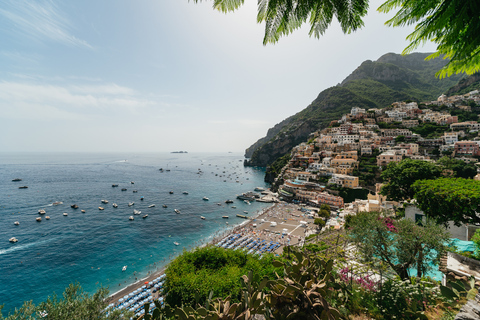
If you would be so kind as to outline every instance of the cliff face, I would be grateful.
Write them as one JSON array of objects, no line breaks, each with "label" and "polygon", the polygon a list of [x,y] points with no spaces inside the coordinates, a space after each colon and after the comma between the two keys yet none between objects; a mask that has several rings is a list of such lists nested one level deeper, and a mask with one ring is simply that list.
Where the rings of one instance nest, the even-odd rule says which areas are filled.
[{"label": "cliff face", "polygon": [[405,56],[389,53],[382,56],[376,61],[366,60],[340,84],[322,91],[312,103],[303,110],[281,122],[268,130],[267,135],[259,140],[247,149],[245,154],[250,160],[245,162],[246,165],[257,166],[267,166],[275,160],[290,151],[293,146],[308,139],[309,134],[314,131],[325,128],[333,120],[340,119],[343,114],[350,112],[352,107],[373,108],[383,108],[396,101],[403,101],[407,100],[420,101],[433,100],[457,83],[461,76],[456,76],[441,80],[435,78],[435,74],[447,61],[440,59],[425,61],[429,53],[416,53]]}]

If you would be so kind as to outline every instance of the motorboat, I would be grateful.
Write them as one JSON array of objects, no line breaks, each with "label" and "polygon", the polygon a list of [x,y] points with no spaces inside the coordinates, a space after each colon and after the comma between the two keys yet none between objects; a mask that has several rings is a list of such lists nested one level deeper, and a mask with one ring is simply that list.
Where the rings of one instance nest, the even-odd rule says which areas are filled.
[{"label": "motorboat", "polygon": [[255,197],[256,198],[254,194],[250,192],[248,192],[237,196],[237,200],[238,199],[242,200],[255,201]]},{"label": "motorboat", "polygon": [[248,214],[248,211],[242,211],[246,214]]},{"label": "motorboat", "polygon": [[107,204],[110,202],[107,200],[101,200],[102,203]]},{"label": "motorboat", "polygon": [[41,217],[37,217],[36,220],[37,222],[41,222],[42,221]]},{"label": "motorboat", "polygon": [[50,217],[48,216],[45,217],[46,220],[50,220]]},{"label": "motorboat", "polygon": [[222,218],[227,219],[230,217],[228,216],[222,216]]},{"label": "motorboat", "polygon": [[218,207],[219,206],[223,205],[221,203],[217,203]]},{"label": "motorboat", "polygon": [[126,271],[127,267],[126,265],[122,267],[122,272],[125,271]]},{"label": "motorboat", "polygon": [[39,209],[41,210],[38,210],[38,214],[42,215],[46,213],[47,212],[43,209]]},{"label": "motorboat", "polygon": [[78,205],[74,204],[70,206],[72,207],[70,208],[77,209],[78,209]]},{"label": "motorboat", "polygon": [[134,220],[134,217],[133,216],[129,216],[129,220]]},{"label": "motorboat", "polygon": [[63,215],[64,216],[68,216],[68,213],[64,212]]},{"label": "motorboat", "polygon": [[82,209],[81,212],[81,213],[85,213],[86,211]]},{"label": "motorboat", "polygon": [[176,209],[173,210],[178,214],[182,213],[179,211],[181,210]]},{"label": "motorboat", "polygon": [[155,207],[155,204],[152,204],[147,207],[149,208]]},{"label": "motorboat", "polygon": [[209,201],[209,199],[210,198],[206,197],[201,198],[205,201]]},{"label": "motorboat", "polygon": [[167,208],[168,206],[165,204],[162,205],[163,208]]},{"label": "motorboat", "polygon": [[190,194],[187,192],[189,191],[183,191],[182,193],[186,195]]},{"label": "motorboat", "polygon": [[22,179],[18,178],[16,178],[11,180],[13,181],[11,182],[15,182],[22,181]]},{"label": "motorboat", "polygon": [[265,191],[265,188],[261,187],[257,187],[253,190],[256,191],[260,191],[258,192]]},{"label": "motorboat", "polygon": [[144,196],[141,196],[140,200],[143,201],[144,200]]},{"label": "motorboat", "polygon": [[138,190],[133,190],[133,193],[138,193]]},{"label": "motorboat", "polygon": [[18,239],[14,237],[13,237],[8,240],[12,243],[14,243],[18,242]]},{"label": "motorboat", "polygon": [[169,194],[173,194],[174,192],[173,191],[169,191]]},{"label": "motorboat", "polygon": [[249,205],[251,204],[249,200],[244,200],[244,204],[245,202],[248,206]]},{"label": "motorboat", "polygon": [[203,216],[201,216],[199,217],[203,220],[205,220],[207,219]]},{"label": "motorboat", "polygon": [[120,185],[116,184],[112,184],[112,187],[118,187]]},{"label": "motorboat", "polygon": [[134,209],[133,212],[134,215],[138,215],[141,214],[141,211]]},{"label": "motorboat", "polygon": [[15,220],[14,225],[19,225],[19,223],[20,222],[16,221]]},{"label": "motorboat", "polygon": [[146,219],[148,216],[148,214],[147,214],[142,217],[144,219]]},{"label": "motorboat", "polygon": [[64,203],[60,201],[55,201],[57,202],[53,202],[52,205],[59,205]]},{"label": "motorboat", "polygon": [[114,202],[112,206],[115,208],[117,208],[119,206],[115,203]]},{"label": "motorboat", "polygon": [[99,210],[104,210],[104,208],[102,207],[98,207]]},{"label": "motorboat", "polygon": [[178,242],[174,242],[174,245],[178,246],[180,244]]},{"label": "motorboat", "polygon": [[234,201],[229,199],[224,202],[228,204],[229,203],[234,203],[232,202]]},{"label": "motorboat", "polygon": [[127,191],[127,188],[122,188],[121,191]]},{"label": "motorboat", "polygon": [[233,206],[230,208],[235,209],[236,209],[236,206]]},{"label": "motorboat", "polygon": [[129,201],[128,206],[133,206],[134,204],[134,202],[130,202]]},{"label": "motorboat", "polygon": [[136,182],[132,181],[131,180],[131,184],[134,184]]},{"label": "motorboat", "polygon": [[26,189],[29,187],[27,186],[20,186],[19,189]]}]

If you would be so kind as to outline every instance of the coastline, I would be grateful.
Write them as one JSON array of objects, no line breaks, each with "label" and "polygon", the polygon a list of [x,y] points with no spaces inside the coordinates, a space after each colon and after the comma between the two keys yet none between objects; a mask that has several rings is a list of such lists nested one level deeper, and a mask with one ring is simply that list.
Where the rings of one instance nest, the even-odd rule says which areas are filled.
[{"label": "coastline", "polygon": [[[247,224],[252,223],[257,219],[267,214],[274,208],[279,204],[274,202],[272,205],[263,209],[259,211],[249,219],[231,228],[226,230],[219,235],[215,236],[209,241],[199,245],[189,250],[195,250],[196,248],[200,248],[204,247],[208,245],[213,245],[225,238],[225,237],[238,231],[245,227]],[[115,303],[121,298],[133,291],[145,285],[145,282],[149,282],[161,275],[164,274],[169,262],[167,262],[165,266],[145,277],[113,293],[111,293],[107,299],[107,303]]]}]

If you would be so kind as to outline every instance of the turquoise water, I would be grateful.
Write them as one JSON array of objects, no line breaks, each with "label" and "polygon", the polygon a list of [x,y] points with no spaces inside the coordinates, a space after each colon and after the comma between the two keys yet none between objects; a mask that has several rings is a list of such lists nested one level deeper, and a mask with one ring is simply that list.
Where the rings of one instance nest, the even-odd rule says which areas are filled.
[{"label": "turquoise water", "polygon": [[[20,306],[24,300],[42,301],[54,292],[60,294],[68,284],[77,281],[89,292],[93,292],[101,285],[109,287],[110,291],[114,292],[162,267],[183,250],[195,247],[230,228],[245,221],[234,216],[247,210],[250,215],[270,205],[256,202],[249,205],[235,198],[237,194],[252,190],[258,186],[267,187],[263,181],[264,169],[243,167],[242,154],[80,154],[26,154],[0,154],[0,304],[5,304],[4,312]],[[39,209],[45,209],[51,220],[35,221]],[[134,209],[143,211],[132,221],[128,220]],[[19,241],[13,245],[7,240],[15,236]],[[228,199],[234,199],[234,204],[228,206],[223,202]],[[228,226],[222,215],[230,215]],[[74,203],[80,207],[76,210],[69,206]],[[11,182],[15,178],[22,178],[22,182]],[[56,201],[63,201],[62,205],[51,205]],[[102,199],[108,200],[109,204],[101,204]],[[26,184],[29,189],[17,189]],[[133,201],[135,206],[130,207],[126,204]],[[173,209],[179,209],[182,214],[176,214]],[[20,221],[20,226],[14,226],[14,221]],[[111,206],[114,202],[119,205],[116,209]],[[106,210],[100,211],[98,206],[103,206]],[[201,200],[205,195],[210,201]],[[143,214],[148,214],[148,218],[142,219]],[[161,204],[167,204],[169,208],[163,208]],[[122,272],[124,264],[128,271]],[[111,184],[120,184],[114,189]]]}]

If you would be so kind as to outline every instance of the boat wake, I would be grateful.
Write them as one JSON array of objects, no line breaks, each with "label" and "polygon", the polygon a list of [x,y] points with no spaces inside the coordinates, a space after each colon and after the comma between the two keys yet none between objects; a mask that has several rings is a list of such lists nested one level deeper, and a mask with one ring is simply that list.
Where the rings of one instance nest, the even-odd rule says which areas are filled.
[{"label": "boat wake", "polygon": [[10,248],[6,249],[0,249],[0,255],[6,254],[20,250],[25,249],[38,245],[53,241],[54,240],[57,238],[54,238],[46,240],[30,243],[22,245],[16,245]]}]

